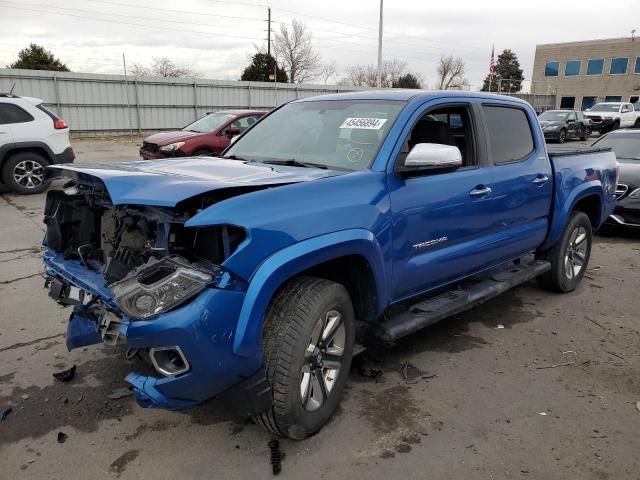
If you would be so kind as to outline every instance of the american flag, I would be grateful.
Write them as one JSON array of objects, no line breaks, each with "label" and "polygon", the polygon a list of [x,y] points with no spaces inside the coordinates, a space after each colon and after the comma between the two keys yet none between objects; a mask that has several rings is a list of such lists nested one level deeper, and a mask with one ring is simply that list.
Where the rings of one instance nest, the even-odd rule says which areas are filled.
[{"label": "american flag", "polygon": [[492,82],[494,77],[495,64],[494,59],[494,46],[492,46],[492,51],[491,56],[489,69],[490,71],[490,82]]}]

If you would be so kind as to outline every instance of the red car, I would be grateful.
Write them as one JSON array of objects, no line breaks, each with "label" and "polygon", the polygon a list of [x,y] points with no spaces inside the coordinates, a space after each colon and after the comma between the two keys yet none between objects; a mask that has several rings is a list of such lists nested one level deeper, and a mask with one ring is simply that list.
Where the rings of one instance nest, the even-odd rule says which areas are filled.
[{"label": "red car", "polygon": [[210,113],[178,131],[163,132],[151,135],[144,139],[140,152],[142,159],[157,159],[171,157],[180,157],[219,154],[229,145],[232,138],[242,133],[254,124],[266,112],[249,110],[225,110]]}]

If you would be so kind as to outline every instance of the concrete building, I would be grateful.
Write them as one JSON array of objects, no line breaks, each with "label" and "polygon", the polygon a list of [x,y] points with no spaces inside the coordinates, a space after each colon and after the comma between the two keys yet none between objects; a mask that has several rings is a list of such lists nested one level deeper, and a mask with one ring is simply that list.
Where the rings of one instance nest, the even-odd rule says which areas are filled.
[{"label": "concrete building", "polygon": [[638,102],[640,95],[640,38],[630,38],[623,38],[537,45],[536,49],[532,79],[531,92],[537,94],[556,94],[556,108],[561,108],[585,110],[597,102],[612,101]]}]

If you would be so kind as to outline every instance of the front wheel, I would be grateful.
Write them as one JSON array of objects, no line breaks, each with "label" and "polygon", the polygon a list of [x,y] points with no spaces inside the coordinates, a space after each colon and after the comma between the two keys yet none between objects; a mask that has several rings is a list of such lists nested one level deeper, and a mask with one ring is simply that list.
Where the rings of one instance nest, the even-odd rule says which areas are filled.
[{"label": "front wheel", "polygon": [[255,417],[254,421],[271,433],[294,439],[302,439],[318,431],[327,423],[337,407],[350,369],[355,335],[355,318],[350,297],[346,289],[338,283],[313,277],[301,277],[291,281],[275,296],[266,315],[264,331],[264,352],[267,377],[272,388],[273,404],[271,408]]},{"label": "front wheel", "polygon": [[551,264],[551,270],[538,277],[539,283],[547,289],[563,293],[573,291],[584,277],[590,256],[593,236],[591,223],[589,218],[584,212],[576,211],[571,214],[569,221],[560,239],[548,252],[540,253],[538,257],[548,260]]},{"label": "front wheel", "polygon": [[562,129],[559,134],[558,141],[560,144],[564,143],[566,139],[566,135],[567,135],[565,130],[563,129]]}]

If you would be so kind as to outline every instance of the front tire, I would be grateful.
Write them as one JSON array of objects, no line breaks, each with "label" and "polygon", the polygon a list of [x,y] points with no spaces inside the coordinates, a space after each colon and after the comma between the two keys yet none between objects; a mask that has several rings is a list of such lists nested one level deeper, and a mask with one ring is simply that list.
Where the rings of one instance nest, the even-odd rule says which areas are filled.
[{"label": "front tire", "polygon": [[255,422],[271,433],[293,439],[303,439],[318,431],[327,423],[337,407],[350,369],[355,335],[355,318],[350,297],[346,289],[341,285],[331,281],[312,277],[300,277],[289,282],[274,298],[266,315],[264,331],[264,349],[266,374],[272,389],[273,407],[253,418]]},{"label": "front tire", "polygon": [[554,291],[564,293],[572,291],[578,286],[585,274],[590,256],[593,236],[591,223],[589,218],[584,212],[576,211],[571,214],[569,221],[560,239],[549,251],[539,254],[538,257],[548,260],[551,264],[551,270],[538,277],[539,284],[545,288]]},{"label": "front tire", "polygon": [[42,155],[31,152],[21,152],[13,155],[6,161],[2,169],[3,181],[11,190],[19,194],[27,195],[40,193],[48,188],[50,182],[44,180],[45,168],[50,164]]},{"label": "front tire", "polygon": [[565,130],[563,129],[562,129],[559,134],[558,139],[558,143],[562,144],[565,142],[566,138],[567,135]]}]

